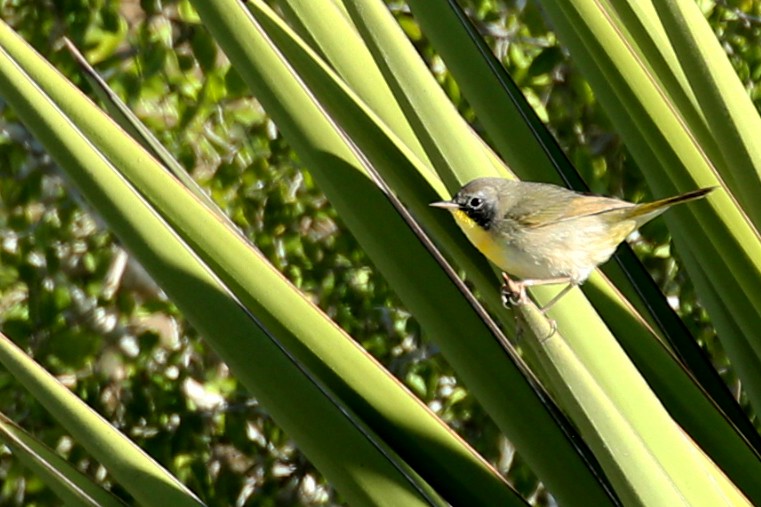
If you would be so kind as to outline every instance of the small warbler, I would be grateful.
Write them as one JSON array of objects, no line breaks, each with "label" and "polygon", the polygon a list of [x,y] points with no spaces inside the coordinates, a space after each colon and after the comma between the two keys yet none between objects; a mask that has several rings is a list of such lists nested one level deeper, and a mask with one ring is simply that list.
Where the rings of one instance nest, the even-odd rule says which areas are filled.
[{"label": "small warbler", "polygon": [[564,289],[543,307],[543,311],[547,310],[573,287],[582,284],[596,267],[609,259],[617,247],[629,234],[674,205],[703,197],[716,188],[705,188],[669,198],[641,204],[636,204],[613,198],[578,193],[552,184],[517,181],[499,178],[479,178],[468,183],[459,190],[450,201],[434,202],[431,206],[447,209],[452,212],[458,225],[477,249],[502,270],[521,279],[513,284],[518,289],[517,302],[525,298],[525,287],[539,285],[569,283]]}]

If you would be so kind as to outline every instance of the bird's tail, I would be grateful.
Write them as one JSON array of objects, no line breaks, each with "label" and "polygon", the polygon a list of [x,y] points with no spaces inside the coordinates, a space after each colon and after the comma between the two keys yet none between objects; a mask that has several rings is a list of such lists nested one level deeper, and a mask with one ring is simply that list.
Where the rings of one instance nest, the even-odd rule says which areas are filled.
[{"label": "bird's tail", "polygon": [[718,187],[707,187],[671,197],[635,206],[631,211],[630,218],[634,218],[637,221],[638,227],[661,214],[673,205],[687,202],[699,199],[704,197]]}]

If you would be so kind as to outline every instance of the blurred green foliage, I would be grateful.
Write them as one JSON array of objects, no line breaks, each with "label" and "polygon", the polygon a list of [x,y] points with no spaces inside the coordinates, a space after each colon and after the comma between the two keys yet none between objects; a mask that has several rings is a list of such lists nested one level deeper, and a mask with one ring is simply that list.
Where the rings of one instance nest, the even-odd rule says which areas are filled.
[{"label": "blurred green foliage", "polygon": [[[131,260],[125,267],[123,251],[60,171],[5,104],[0,101],[0,322],[3,332],[189,486],[209,505],[322,505],[340,503],[332,489],[236,381],[172,305]],[[0,0],[0,15],[75,83],[90,91],[60,42],[67,35],[118,93],[273,264],[354,337],[538,505],[549,501],[539,484],[456,377],[365,256],[269,118],[222,55],[185,0]],[[464,0],[466,9],[594,191],[639,200],[648,197],[638,172],[569,56],[546,25],[538,3]],[[667,231],[662,224],[653,224],[634,244],[667,294],[677,299],[689,326],[703,342],[730,384],[737,383],[689,284],[669,251]],[[761,99],[760,3],[755,0],[706,3],[704,9],[757,105]],[[0,370],[0,410],[109,488],[109,478],[4,371]],[[50,491],[0,446],[0,504],[30,506],[59,504]],[[390,2],[391,8],[463,115],[479,127],[473,112],[403,4]],[[127,498],[117,484],[112,491]]]}]

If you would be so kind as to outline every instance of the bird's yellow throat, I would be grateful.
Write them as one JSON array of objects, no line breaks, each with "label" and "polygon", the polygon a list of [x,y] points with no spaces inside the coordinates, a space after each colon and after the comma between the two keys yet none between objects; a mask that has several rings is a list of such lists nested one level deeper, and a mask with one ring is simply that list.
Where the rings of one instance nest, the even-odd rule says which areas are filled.
[{"label": "bird's yellow throat", "polygon": [[503,264],[505,252],[495,240],[490,232],[486,230],[469,217],[461,210],[453,210],[452,212],[457,223],[474,246],[490,260],[499,266]]}]

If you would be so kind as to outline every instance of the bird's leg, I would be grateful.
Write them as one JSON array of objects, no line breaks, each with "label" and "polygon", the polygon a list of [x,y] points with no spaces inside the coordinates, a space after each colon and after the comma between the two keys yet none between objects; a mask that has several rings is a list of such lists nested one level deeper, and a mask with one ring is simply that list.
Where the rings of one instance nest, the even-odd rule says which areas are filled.
[{"label": "bird's leg", "polygon": [[502,298],[505,305],[509,304],[514,305],[525,303],[526,299],[526,287],[567,283],[569,284],[555,296],[545,305],[540,309],[544,314],[565,295],[575,285],[569,277],[563,277],[543,279],[529,279],[517,281],[510,278],[504,271],[502,274],[504,282],[502,289]]},{"label": "bird's leg", "polygon": [[565,295],[574,287],[577,286],[573,282],[569,282],[569,284],[565,287],[547,303],[541,308],[541,312],[546,314],[550,309],[553,306]]}]

